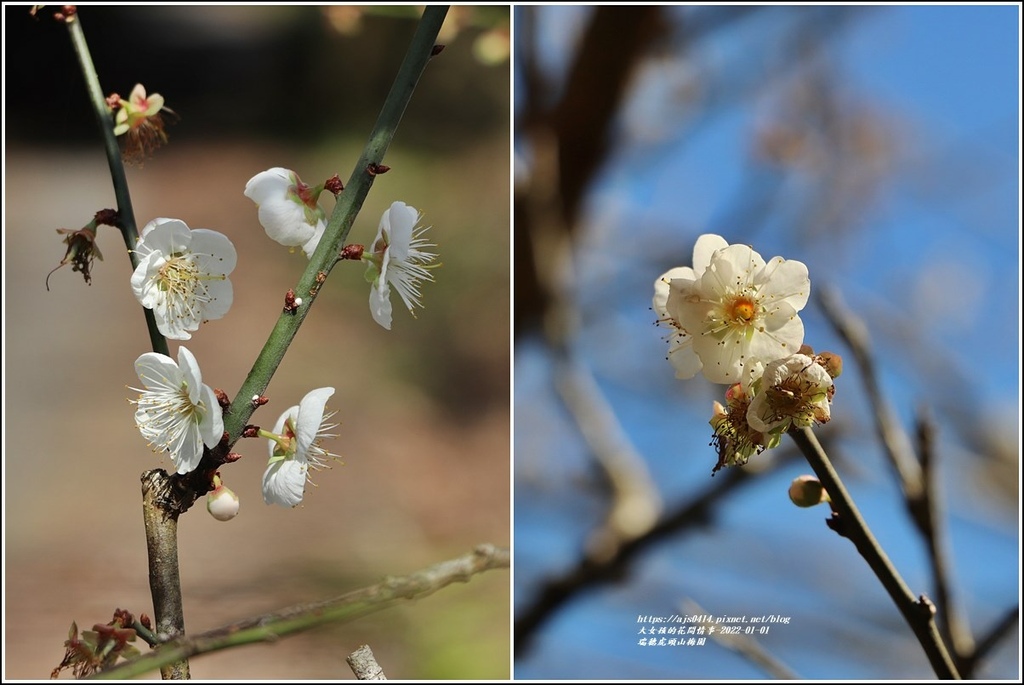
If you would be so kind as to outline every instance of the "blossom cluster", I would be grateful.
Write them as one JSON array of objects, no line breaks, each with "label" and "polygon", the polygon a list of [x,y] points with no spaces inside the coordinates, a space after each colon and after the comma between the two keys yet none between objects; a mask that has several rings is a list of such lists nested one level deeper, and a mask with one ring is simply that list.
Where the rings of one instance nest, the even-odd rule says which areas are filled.
[{"label": "blossom cluster", "polygon": [[[143,228],[134,250],[136,265],[130,283],[138,302],[152,313],[158,330],[167,339],[188,341],[204,322],[224,317],[233,303],[233,288],[229,277],[238,262],[235,247],[225,235],[209,229],[192,229],[179,219],[157,218]],[[196,358],[185,346],[179,346],[177,359],[152,351],[138,357],[134,366],[143,388],[137,388],[135,423],[153,450],[167,452],[178,474],[187,474],[199,468],[205,454],[225,441],[223,414],[228,399],[205,384]],[[392,324],[390,293],[393,287],[410,313],[421,303],[420,282],[433,280],[429,270],[436,256],[423,236],[419,211],[403,202],[394,202],[383,214],[369,250],[359,245],[345,246],[336,259],[359,259],[367,265],[366,279],[371,285],[369,301],[372,319],[387,330]],[[292,507],[301,503],[311,473],[340,458],[321,445],[337,425],[325,405],[336,389],[327,386],[309,391],[301,401],[281,414],[271,432],[253,426],[251,436],[268,439],[269,460],[261,483],[264,503]],[[314,188],[304,183],[294,171],[278,167],[257,174],[247,183],[243,193],[257,204],[259,221],[269,238],[292,249],[299,248],[312,260],[326,229],[326,217],[317,200],[325,188],[337,193],[343,188],[336,177]],[[119,104],[118,126],[126,131],[160,111],[164,100],[158,95],[146,96],[140,85],[129,100]],[[238,513],[238,497],[224,485],[220,473],[211,467],[211,489],[206,507],[217,520],[229,520]],[[303,302],[290,291],[291,300],[285,311],[292,314]]]},{"label": "blossom cluster", "polygon": [[808,301],[810,286],[808,270],[802,262],[775,257],[766,261],[748,245],[730,244],[721,236],[706,234],[699,237],[693,250],[693,265],[672,268],[655,281],[652,303],[660,324],[670,329],[668,358],[678,379],[689,379],[701,373],[712,382],[728,385],[725,405],[715,401],[711,421],[719,459],[714,471],[726,466],[746,463],[750,456],[778,445],[784,432],[793,427],[804,427],[829,421],[834,377],[838,375],[839,359],[831,354],[816,355],[803,343],[804,329],[799,313]]},{"label": "blossom cluster", "polygon": [[[426,249],[435,246],[422,237],[427,228],[417,227],[420,216],[416,209],[397,200],[382,215],[376,236],[370,250],[359,249],[342,254],[354,254],[367,264],[366,280],[371,284],[370,309],[373,320],[384,328],[390,330],[392,321],[390,291],[393,286],[411,314],[415,307],[421,306],[419,282],[434,280],[429,270],[437,255]],[[319,195],[327,188],[327,183],[312,187],[302,182],[297,173],[288,169],[277,167],[259,173],[247,182],[244,194],[257,204],[259,220],[267,235],[276,242],[294,249],[300,246],[306,256],[311,259],[320,242],[326,228],[325,214],[318,204]]]}]

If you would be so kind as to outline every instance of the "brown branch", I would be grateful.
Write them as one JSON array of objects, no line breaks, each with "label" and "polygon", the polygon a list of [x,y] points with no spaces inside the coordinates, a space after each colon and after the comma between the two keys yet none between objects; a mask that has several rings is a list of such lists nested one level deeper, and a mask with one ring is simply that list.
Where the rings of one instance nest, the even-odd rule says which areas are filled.
[{"label": "brown branch", "polygon": [[[178,508],[166,506],[172,481],[165,471],[156,469],[144,473],[142,477],[143,511],[148,553],[149,580],[155,616],[155,631],[161,641],[167,641],[185,634],[178,560],[177,539]],[[161,666],[161,678],[166,679],[189,679],[189,665],[186,658]]]},{"label": "brown branch", "polygon": [[556,191],[558,174],[554,139],[538,133],[534,140],[534,162],[527,208],[534,230],[530,234],[539,286],[549,304],[544,314],[544,332],[553,360],[555,386],[589,450],[611,487],[612,495],[605,521],[591,536],[590,546],[592,555],[610,557],[621,544],[646,532],[655,524],[661,512],[661,498],[649,476],[646,464],[629,440],[589,369],[578,360],[571,343],[580,328],[580,313],[576,304],[576,284],[570,232],[561,219],[560,198]]},{"label": "brown branch", "polygon": [[877,434],[908,503],[920,500],[923,486],[920,468],[914,455],[908,436],[896,420],[881,391],[867,328],[864,322],[845,309],[837,292],[827,286],[819,286],[817,290],[819,303],[825,316],[836,331],[850,349],[856,363],[871,408]]},{"label": "brown branch", "polygon": [[922,408],[917,421],[917,453],[886,402],[877,378],[876,366],[865,324],[842,306],[837,293],[826,287],[818,289],[821,306],[826,317],[852,352],[870,403],[878,435],[900,484],[909,514],[928,551],[939,625],[958,666],[962,667],[974,648],[969,626],[955,602],[950,575],[947,535],[938,512],[937,481],[935,477],[934,426]]},{"label": "brown branch", "polygon": [[[517,37],[524,50],[523,62],[527,69],[526,115],[516,128],[532,143],[546,135],[554,151],[554,185],[549,189],[557,199],[555,220],[567,227],[570,242],[585,192],[608,155],[611,127],[632,73],[662,30],[661,8],[640,6],[620,7],[600,6],[593,9],[565,81],[565,91],[560,101],[549,106],[547,87],[536,65],[536,27],[542,19],[534,16],[539,8],[524,8],[526,32]],[[521,200],[516,192],[516,229],[514,233],[516,297],[514,311],[516,335],[533,328],[541,321],[549,306],[547,295],[539,281],[545,276],[535,268],[537,234],[542,228],[533,224],[536,214],[518,211]],[[544,189],[535,181],[530,187],[535,191]]]},{"label": "brown branch", "polygon": [[809,428],[799,429],[793,428],[788,431],[830,496],[833,515],[827,522],[831,529],[850,540],[875,574],[917,637],[939,679],[960,679],[957,669],[939,633],[934,620],[935,607],[925,596],[915,597],[895,568],[871,532],[821,446]]},{"label": "brown branch", "polygon": [[947,531],[938,512],[937,478],[935,471],[935,440],[936,426],[923,407],[917,417],[917,440],[923,483],[920,502],[917,507],[919,515],[914,517],[921,535],[927,545],[940,627],[960,666],[963,658],[974,651],[973,638],[962,614],[954,603],[952,584],[950,579]]}]

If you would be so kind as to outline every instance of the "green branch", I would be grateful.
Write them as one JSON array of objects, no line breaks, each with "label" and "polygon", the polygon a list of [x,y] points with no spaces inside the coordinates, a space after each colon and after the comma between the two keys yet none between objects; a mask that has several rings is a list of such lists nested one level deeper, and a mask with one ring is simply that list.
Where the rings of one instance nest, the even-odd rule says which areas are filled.
[{"label": "green branch", "polygon": [[[104,97],[78,15],[76,12],[65,20],[74,50],[79,62],[85,81],[90,103],[94,111],[102,135],[117,204],[118,222],[129,256],[133,271],[138,265],[138,258],[134,252],[139,236],[120,148],[114,132],[114,119]],[[169,356],[169,348],[166,340],[157,327],[155,316],[152,310],[143,308],[151,341],[153,351]]]},{"label": "green branch", "polygon": [[960,679],[958,672],[938,632],[934,619],[935,607],[925,596],[915,597],[872,534],[823,449],[810,428],[794,429],[788,433],[800,449],[830,497],[833,514],[828,526],[850,540],[878,578],[917,637],[939,679]]},{"label": "green branch", "polygon": [[274,614],[258,616],[208,632],[167,642],[152,652],[92,676],[98,679],[115,679],[136,677],[172,663],[184,661],[194,656],[227,648],[262,642],[271,642],[281,637],[300,632],[328,623],[343,623],[374,613],[403,601],[425,597],[455,582],[468,582],[472,576],[489,570],[510,567],[510,553],[508,549],[486,544],[463,556],[440,563],[404,577],[388,578],[377,584],[325,601],[288,608]]},{"label": "green branch", "polygon": [[270,335],[243,384],[233,398],[232,411],[224,416],[224,430],[230,434],[230,445],[237,441],[254,410],[249,398],[264,393],[317,295],[322,284],[338,260],[338,252],[347,236],[375,178],[368,169],[381,163],[419,79],[432,53],[437,35],[447,12],[447,6],[427,6],[424,11],[409,48],[367,143],[335,207],[318,247],[294,289],[295,294],[304,301],[295,313],[282,312]]}]

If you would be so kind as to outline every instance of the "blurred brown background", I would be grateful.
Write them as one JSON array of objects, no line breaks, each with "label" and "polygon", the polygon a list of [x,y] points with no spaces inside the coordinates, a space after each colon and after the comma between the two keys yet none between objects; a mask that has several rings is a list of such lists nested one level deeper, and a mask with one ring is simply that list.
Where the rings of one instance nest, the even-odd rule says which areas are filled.
[{"label": "blurred brown background", "polygon": [[[241,441],[242,460],[221,470],[227,484],[241,497],[241,513],[230,523],[216,522],[199,505],[180,519],[180,559],[187,631],[195,632],[299,602],[332,596],[463,554],[479,543],[510,544],[508,8],[453,9],[440,40],[448,48],[428,66],[386,159],[392,171],[377,180],[348,240],[370,243],[383,209],[399,198],[420,210],[443,265],[423,288],[425,309],[410,317],[396,298],[393,331],[385,331],[370,319],[362,267],[351,263],[336,268],[268,390],[269,402],[252,420],[266,425],[313,388],[333,384],[340,437],[327,446],[346,463],[318,474],[301,507],[290,511],[263,505],[259,485],[266,461],[265,440]],[[25,7],[6,6],[4,284],[5,678],[44,679],[60,661],[68,626],[108,622],[115,607],[151,614],[139,489],[140,473],[170,461],[149,451],[132,422],[133,361],[150,348],[142,314],[127,285],[131,270],[119,234],[102,227],[91,288],[67,266],[43,281],[65,252],[56,228],[78,228],[114,201],[105,161],[65,31],[44,12],[34,21]],[[307,260],[268,240],[243,189],[250,176],[275,165],[295,169],[308,183],[350,174],[415,27],[416,12],[401,8],[359,12],[350,8],[282,7],[82,7],[81,16],[105,92],[128,93],[137,81],[163,96],[181,120],[169,127],[170,145],[128,173],[138,223],[165,215],[226,233],[238,250],[234,304],[226,318],[206,324],[185,344],[200,361],[205,383],[232,393],[240,386]],[[192,660],[193,678],[352,679],[344,657],[367,642],[391,679],[509,678],[509,573],[493,571],[422,600],[353,623]]]}]

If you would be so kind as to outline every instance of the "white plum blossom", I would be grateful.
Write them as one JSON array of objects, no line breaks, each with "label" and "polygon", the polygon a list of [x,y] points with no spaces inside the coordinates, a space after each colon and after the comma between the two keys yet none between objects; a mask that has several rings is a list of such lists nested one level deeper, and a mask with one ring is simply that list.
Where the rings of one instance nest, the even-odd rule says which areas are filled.
[{"label": "white plum blossom", "polygon": [[261,436],[269,438],[269,463],[264,475],[262,488],[265,503],[289,507],[297,506],[302,500],[310,469],[317,470],[328,466],[327,460],[340,458],[321,447],[322,439],[337,437],[328,432],[337,427],[337,423],[327,423],[336,412],[325,413],[326,402],[336,392],[332,386],[309,391],[298,405],[291,407],[280,416],[272,433],[260,431]]},{"label": "white plum blossom", "polygon": [[237,261],[235,248],[229,239],[221,233],[206,229],[191,229],[179,219],[157,218],[144,227],[135,249],[139,262],[131,277],[132,289],[141,306],[153,310],[159,332],[169,339],[188,340],[202,322],[223,317],[233,303],[233,288],[228,276],[234,269]]},{"label": "white plum blossom", "polygon": [[754,383],[755,393],[746,414],[747,421],[754,430],[764,433],[781,434],[792,426],[803,427],[830,421],[830,402],[834,381],[825,368],[808,355],[795,354],[766,364],[762,377]]},{"label": "white plum blossom", "polygon": [[421,306],[419,284],[421,280],[434,281],[429,271],[430,263],[438,256],[424,249],[436,246],[422,237],[427,227],[416,228],[419,215],[416,209],[397,200],[383,213],[372,249],[363,253],[362,259],[369,263],[365,279],[372,284],[369,302],[372,318],[385,329],[391,330],[392,310],[390,299],[390,289],[393,285],[409,312],[414,315],[414,306]]},{"label": "white plum blossom", "polygon": [[697,239],[693,252],[693,267],[676,267],[668,271],[656,280],[654,286],[655,292],[652,302],[659,323],[674,330],[669,336],[669,359],[676,371],[676,377],[680,379],[690,379],[702,369],[702,362],[693,349],[693,337],[680,325],[677,311],[680,301],[678,297],[674,298],[670,297],[673,281],[677,279],[682,283],[691,282],[701,277],[709,264],[715,251],[729,245],[723,237],[712,234],[704,234]]},{"label": "white plum blossom", "polygon": [[[712,382],[729,384],[737,382],[748,383],[770,362],[799,351],[805,330],[797,313],[805,306],[809,295],[810,285],[806,266],[801,262],[774,257],[766,263],[751,247],[737,244],[716,248],[700,274],[695,267],[693,275],[677,271],[667,280],[668,286],[664,309],[671,322],[691,340],[692,350],[700,360],[702,372]],[[687,362],[684,369],[689,372],[695,364]],[[677,340],[677,346],[687,342]]]},{"label": "white plum blossom", "polygon": [[276,167],[259,173],[247,182],[244,194],[257,204],[259,221],[270,238],[279,243],[292,248],[301,246],[307,258],[312,256],[326,228],[325,214],[316,202],[323,187],[314,188],[304,184],[295,172],[284,168]]},{"label": "white plum blossom", "polygon": [[143,354],[135,361],[135,369],[146,390],[132,389],[141,393],[136,402],[135,422],[142,435],[155,451],[167,450],[179,474],[189,473],[197,467],[204,453],[204,445],[213,448],[221,441],[223,434],[222,410],[212,389],[203,383],[199,366],[193,354],[182,345],[178,352],[178,362],[165,355],[153,352]]}]

